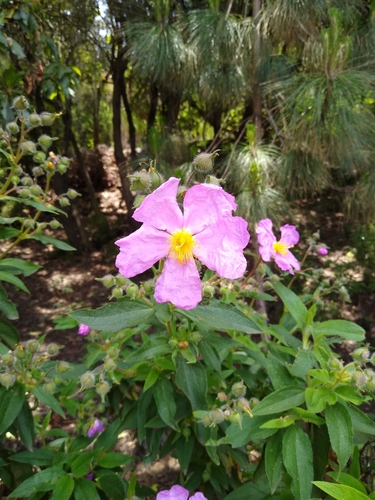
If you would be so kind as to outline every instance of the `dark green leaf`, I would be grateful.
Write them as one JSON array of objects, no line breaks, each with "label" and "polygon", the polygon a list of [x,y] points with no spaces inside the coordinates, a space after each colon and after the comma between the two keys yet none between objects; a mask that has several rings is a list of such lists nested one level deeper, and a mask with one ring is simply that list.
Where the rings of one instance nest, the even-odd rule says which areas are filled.
[{"label": "dark green leaf", "polygon": [[28,289],[20,279],[12,274],[8,272],[0,271],[0,281],[3,281],[8,282],[12,284],[22,290],[28,293],[30,293]]},{"label": "dark green leaf", "polygon": [[10,322],[3,318],[0,318],[0,338],[5,342],[6,342],[11,349],[14,349],[15,345],[19,343],[20,339],[20,338],[17,331],[13,325]]},{"label": "dark green leaf", "polygon": [[9,239],[15,237],[19,235],[20,231],[14,228],[10,227],[1,227],[0,230],[0,239]]},{"label": "dark green leaf", "polygon": [[209,306],[198,306],[194,309],[186,311],[179,310],[180,313],[194,321],[201,328],[211,329],[221,331],[234,330],[245,333],[252,334],[261,333],[261,331],[254,321],[239,310],[232,306],[216,301]]},{"label": "dark green leaf", "polygon": [[337,484],[321,481],[315,481],[312,483],[332,497],[338,500],[369,500],[368,496],[349,486]]},{"label": "dark green leaf", "polygon": [[275,492],[282,478],[283,468],[282,451],[283,433],[280,431],[271,436],[266,444],[265,453],[265,467],[268,480],[270,485],[271,493],[272,494]]},{"label": "dark green leaf", "polygon": [[54,411],[64,418],[65,418],[64,412],[63,411],[56,398],[51,394],[44,391],[42,387],[38,386],[34,387],[32,387],[31,390],[37,399],[49,407]]},{"label": "dark green leaf", "polygon": [[269,496],[258,486],[250,482],[248,482],[238,487],[233,491],[223,498],[226,500],[247,500],[254,499],[260,500],[265,499]]},{"label": "dark green leaf", "polygon": [[177,356],[177,370],[175,380],[176,385],[182,390],[189,400],[192,406],[193,410],[204,410],[207,406],[206,400],[207,390],[207,383],[206,372],[200,363],[188,364],[181,356]]},{"label": "dark green leaf", "polygon": [[31,451],[33,447],[35,437],[34,426],[34,421],[32,413],[29,405],[27,401],[24,401],[23,406],[17,417],[18,418],[14,421],[21,439],[26,448]]},{"label": "dark green leaf", "polygon": [[141,348],[134,352],[129,355],[126,359],[126,363],[137,363],[141,361],[145,361],[153,358],[158,355],[165,354],[171,351],[171,349],[166,338],[156,338],[148,341],[142,344]]},{"label": "dark green leaf", "polygon": [[22,408],[24,401],[25,395],[23,386],[17,382],[11,388],[7,389],[4,387],[0,387],[0,435],[4,433],[9,427],[17,417]]},{"label": "dark green leaf", "polygon": [[100,500],[100,497],[97,491],[95,484],[91,481],[85,478],[82,478],[75,482],[74,497],[75,500]]},{"label": "dark green leaf", "polygon": [[8,201],[6,200],[12,201],[33,207],[39,211],[44,212],[56,214],[62,214],[66,215],[66,213],[60,209],[51,205],[46,206],[40,202],[24,198],[18,198],[10,196],[6,196],[1,199],[4,201]]},{"label": "dark green leaf", "polygon": [[95,450],[93,451],[85,451],[80,454],[73,462],[71,467],[74,477],[79,478],[87,475],[89,471],[93,468],[93,464],[94,460],[98,457],[101,452],[100,450]]},{"label": "dark green leaf", "polygon": [[154,310],[150,307],[142,303],[128,299],[124,299],[115,303],[106,305],[95,310],[89,309],[82,309],[69,314],[80,323],[86,324],[92,328],[103,331],[115,332],[128,327],[138,325],[147,322],[154,314]]},{"label": "dark green leaf", "polygon": [[314,329],[315,335],[334,336],[338,336],[345,339],[353,340],[359,342],[365,339],[365,330],[356,324],[352,322],[344,320],[329,320],[324,322],[314,324]]},{"label": "dark green leaf", "polygon": [[158,379],[153,388],[153,392],[155,399],[159,415],[166,424],[178,432],[179,430],[178,424],[175,422],[174,417],[177,409],[174,397],[174,392],[172,384],[170,380],[164,377]]},{"label": "dark green leaf", "polygon": [[253,415],[270,415],[276,413],[280,413],[289,409],[302,405],[305,401],[304,390],[298,386],[289,386],[280,389],[267,396],[256,405],[253,410]]},{"label": "dark green leaf", "polygon": [[23,451],[11,456],[10,459],[17,462],[22,463],[44,467],[47,467],[51,465],[56,454],[52,451],[47,449],[36,449],[32,451]]},{"label": "dark green leaf", "polygon": [[69,500],[74,490],[75,486],[75,481],[68,475],[61,477],[57,482],[54,488],[52,493],[51,500]]},{"label": "dark green leaf", "polygon": [[351,418],[352,423],[354,430],[362,433],[367,434],[374,436],[375,434],[375,423],[365,414],[361,410],[356,407],[351,405],[347,405],[347,409]]},{"label": "dark green leaf", "polygon": [[331,477],[337,482],[351,487],[361,492],[366,495],[367,493],[365,486],[360,481],[349,474],[342,472],[332,471],[327,473],[327,475]]},{"label": "dark green leaf", "polygon": [[192,432],[187,439],[183,434],[179,439],[177,443],[176,452],[177,459],[179,460],[180,466],[184,474],[186,474],[188,467],[190,463],[195,442],[195,437]]},{"label": "dark green leaf", "polygon": [[113,468],[130,463],[136,459],[136,457],[129,456],[122,453],[111,452],[103,455],[99,457],[98,464],[99,466],[105,468]]},{"label": "dark green leaf", "polygon": [[349,412],[343,404],[338,402],[332,406],[328,405],[325,410],[325,414],[328,431],[332,448],[335,453],[336,453],[341,470],[344,468],[352,452],[353,444],[353,427]]},{"label": "dark green leaf", "polygon": [[61,477],[66,475],[66,473],[62,468],[58,467],[50,467],[39,472],[27,479],[16,488],[7,498],[17,498],[24,497],[29,498],[33,494],[39,491],[48,491],[52,490],[57,482]]},{"label": "dark green leaf", "polygon": [[[126,498],[124,486],[123,482],[115,473],[103,475],[99,478],[99,483],[101,487],[108,497],[114,500],[123,500]],[[92,499],[92,497],[86,497],[84,500]],[[81,500],[80,498],[75,500]]]},{"label": "dark green leaf", "polygon": [[7,265],[19,269],[22,274],[27,277],[33,274],[37,271],[43,267],[41,266],[33,263],[22,259],[14,258],[6,258],[1,261],[2,265]]},{"label": "dark green leaf", "polygon": [[5,298],[1,298],[0,301],[0,309],[5,315],[8,319],[13,320],[19,319],[19,315],[16,307],[14,303],[11,301]]},{"label": "dark green leaf", "polygon": [[303,328],[305,324],[308,312],[306,307],[297,295],[289,289],[280,283],[274,283],[273,285],[275,291],[279,296],[284,304],[285,308],[291,315],[296,322],[299,328]]},{"label": "dark green leaf", "polygon": [[29,239],[34,239],[39,241],[43,243],[44,244],[51,244],[57,248],[64,251],[75,251],[76,249],[70,245],[60,240],[50,237],[46,235],[38,234],[34,234],[30,236],[29,235]]},{"label": "dark green leaf", "polygon": [[288,428],[283,437],[283,448],[282,452],[284,465],[288,473],[292,478],[291,490],[297,500],[310,500],[312,487],[313,473],[313,457],[311,444],[309,439],[302,429],[294,425]]},{"label": "dark green leaf", "polygon": [[218,372],[220,373],[221,369],[221,363],[219,355],[216,350],[214,346],[213,346],[209,343],[203,340],[199,345],[199,350],[202,355],[205,362],[207,366],[209,366],[213,368]]}]

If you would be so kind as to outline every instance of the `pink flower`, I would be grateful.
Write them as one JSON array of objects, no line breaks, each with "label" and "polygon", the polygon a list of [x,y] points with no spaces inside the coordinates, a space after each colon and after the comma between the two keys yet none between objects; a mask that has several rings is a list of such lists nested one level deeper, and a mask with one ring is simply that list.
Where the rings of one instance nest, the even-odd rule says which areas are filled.
[{"label": "pink flower", "polygon": [[195,185],[187,191],[183,201],[183,214],[179,207],[176,198],[179,179],[171,178],[145,198],[141,205],[134,213],[135,220],[143,223],[142,227],[130,235],[115,242],[121,248],[116,260],[116,265],[123,276],[129,278],[145,271],[154,265],[157,261],[166,257],[162,273],[156,282],[155,293],[156,302],[161,303],[169,301],[181,309],[193,309],[202,299],[202,286],[194,258],[198,258],[203,264],[224,278],[235,279],[243,275],[246,268],[246,260],[242,252],[250,238],[245,220],[239,217],[233,217],[232,212],[237,206],[232,196],[225,192],[222,188],[212,184]]},{"label": "pink flower", "polygon": [[[169,490],[164,490],[158,493],[155,500],[187,500],[189,496],[189,491],[179,485],[175,485]],[[190,497],[190,500],[208,500],[202,493],[199,492]]]},{"label": "pink flower", "polygon": [[87,433],[87,435],[89,438],[93,437],[96,433],[100,433],[104,431],[104,425],[99,419],[95,419],[93,425],[92,423]]},{"label": "pink flower", "polygon": [[94,472],[90,472],[92,473],[88,473],[86,476],[87,479],[92,481],[94,478]]},{"label": "pink flower", "polygon": [[282,271],[288,271],[292,274],[294,274],[293,268],[298,271],[300,270],[300,266],[297,260],[289,250],[289,249],[299,242],[299,234],[294,226],[286,224],[280,228],[281,233],[281,237],[278,242],[272,231],[272,221],[269,219],[263,219],[258,224],[256,230],[258,237],[260,255],[265,262],[269,262],[273,258]]},{"label": "pink flower", "polygon": [[81,323],[78,329],[78,334],[82,336],[85,336],[89,334],[91,330],[91,329],[88,325],[82,324]]},{"label": "pink flower", "polygon": [[328,254],[328,249],[324,246],[320,246],[317,248],[317,252],[318,254],[323,256]]}]

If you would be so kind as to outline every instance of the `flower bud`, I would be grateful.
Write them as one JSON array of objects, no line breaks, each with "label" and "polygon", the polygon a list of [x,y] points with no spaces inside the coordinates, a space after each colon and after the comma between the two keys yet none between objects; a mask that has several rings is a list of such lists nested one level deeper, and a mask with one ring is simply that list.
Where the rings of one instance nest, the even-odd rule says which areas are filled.
[{"label": "flower bud", "polygon": [[245,395],[246,393],[246,387],[243,382],[244,381],[241,381],[234,384],[233,384],[231,389],[234,395],[238,397],[241,397]]},{"label": "flower bud", "polygon": [[154,284],[150,281],[148,281],[143,283],[143,287],[146,293],[149,294],[154,290]]},{"label": "flower bud", "polygon": [[28,218],[26,219],[25,219],[23,224],[25,228],[29,228],[33,229],[34,228],[36,223],[34,219]]},{"label": "flower bud", "polygon": [[207,298],[211,298],[213,297],[215,292],[215,288],[211,285],[205,285],[203,288],[203,296]]},{"label": "flower bud", "polygon": [[186,438],[188,438],[191,434],[191,429],[187,427],[185,427],[182,431],[182,435]]},{"label": "flower bud", "polygon": [[35,154],[36,150],[36,144],[32,141],[28,141],[30,140],[26,141],[23,141],[20,146],[21,152],[25,155],[31,155]]},{"label": "flower bud", "polygon": [[211,175],[207,175],[205,179],[205,183],[210,184],[212,184],[218,186],[222,186],[220,185],[224,183],[224,180]]},{"label": "flower bud", "polygon": [[6,127],[7,129],[10,134],[17,134],[19,131],[19,127],[17,123],[15,122],[11,122],[6,125]]},{"label": "flower bud", "polygon": [[239,413],[235,411],[234,413],[233,411],[229,417],[229,420],[233,423],[240,425],[241,425],[242,421],[242,415]]},{"label": "flower bud", "polygon": [[211,410],[210,415],[211,422],[215,424],[221,423],[224,419],[224,414],[222,410],[217,408],[213,408],[215,409]]},{"label": "flower bud", "polygon": [[120,286],[124,286],[125,285],[129,282],[128,278],[126,278],[120,274],[117,274],[115,278],[116,282],[116,285]]},{"label": "flower bud", "polygon": [[87,325],[81,323],[78,329],[78,335],[84,336],[88,335],[91,331],[91,327]]},{"label": "flower bud", "polygon": [[207,470],[205,470],[202,475],[202,478],[203,482],[206,482],[210,480],[211,479],[211,475],[209,471]]},{"label": "flower bud", "polygon": [[55,219],[53,219],[49,224],[49,226],[53,229],[57,229],[63,226],[62,225],[59,221],[58,221]]},{"label": "flower bud", "polygon": [[33,170],[33,173],[35,177],[37,177],[45,174],[44,173],[44,172],[42,168],[40,167],[35,167],[31,170]]},{"label": "flower bud", "polygon": [[193,331],[190,337],[192,341],[192,342],[196,344],[200,342],[202,338],[202,336],[199,332],[195,331]]},{"label": "flower bud", "polygon": [[19,96],[14,99],[12,104],[12,108],[19,110],[24,110],[28,108],[29,106],[29,104],[27,100],[24,96]]},{"label": "flower bud", "polygon": [[73,189],[69,189],[67,193],[67,197],[70,199],[74,199],[78,197],[79,196],[81,196],[81,194],[77,192],[77,191]]},{"label": "flower bud", "polygon": [[106,394],[110,391],[111,387],[111,385],[106,381],[100,381],[96,386],[96,392],[100,395],[103,405],[104,403]]},{"label": "flower bud", "polygon": [[56,114],[52,114],[47,112],[42,112],[40,116],[42,126],[48,126],[52,125],[56,117]]},{"label": "flower bud", "polygon": [[57,165],[57,169],[61,175],[64,175],[66,173],[67,169],[68,168],[64,165],[58,162]]},{"label": "flower bud", "polygon": [[111,347],[107,350],[107,354],[109,358],[116,359],[118,357],[119,353],[119,349],[115,347]]},{"label": "flower bud", "polygon": [[212,153],[201,153],[196,156],[193,161],[193,165],[194,165],[196,170],[200,172],[205,173],[209,172],[213,167],[214,159],[218,154],[218,150],[217,150]]},{"label": "flower bud", "polygon": [[142,203],[146,196],[145,195],[141,195],[137,194],[134,200],[133,207],[135,209],[140,207]]},{"label": "flower bud", "polygon": [[164,181],[163,176],[154,168],[150,168],[148,171],[151,183],[151,189],[154,190],[161,186]]},{"label": "flower bud", "polygon": [[53,356],[57,354],[61,348],[65,347],[64,346],[58,345],[56,343],[52,343],[48,345],[46,351],[47,349],[47,353],[51,356]]},{"label": "flower bud", "polygon": [[32,184],[33,186],[33,181],[30,176],[27,175],[23,177],[22,176],[21,183],[24,186],[29,186],[29,188]]},{"label": "flower bud", "polygon": [[43,387],[45,393],[50,394],[54,394],[54,393],[56,389],[56,385],[51,381],[47,382],[46,382]]},{"label": "flower bud", "polygon": [[123,292],[121,288],[119,287],[114,287],[112,291],[112,297],[117,298],[121,298],[123,294]]},{"label": "flower bud", "polygon": [[0,384],[6,388],[7,389],[8,389],[14,385],[16,381],[16,378],[15,374],[11,373],[5,373],[0,375]]},{"label": "flower bud", "polygon": [[317,253],[320,255],[324,256],[328,254],[328,249],[324,246],[319,246],[317,249]]},{"label": "flower bud", "polygon": [[342,370],[343,366],[343,365],[342,361],[336,358],[331,358],[328,363],[329,368],[334,371]]},{"label": "flower bud", "polygon": [[48,149],[52,144],[52,138],[49,136],[45,134],[43,134],[43,135],[39,137],[38,142],[43,149]]},{"label": "flower bud", "polygon": [[280,277],[278,275],[274,274],[270,277],[271,284],[272,283],[278,283],[280,281]]},{"label": "flower bud", "polygon": [[63,196],[59,198],[59,203],[61,207],[65,207],[70,205],[70,203],[69,199]]},{"label": "flower bud", "polygon": [[108,274],[98,280],[99,281],[106,287],[108,288],[114,286],[116,281],[114,276],[110,274]]},{"label": "flower bud", "polygon": [[219,392],[217,396],[217,399],[222,402],[225,402],[227,399],[227,395],[223,392]]},{"label": "flower bud", "polygon": [[82,390],[89,389],[95,386],[95,376],[91,373],[93,372],[86,372],[80,377],[81,389]]},{"label": "flower bud", "polygon": [[40,345],[38,341],[32,339],[27,341],[25,346],[25,350],[30,353],[34,353],[38,351],[40,347]]},{"label": "flower bud", "polygon": [[212,422],[209,414],[207,413],[203,415],[203,416],[199,422],[203,423],[206,427],[211,425]]},{"label": "flower bud", "polygon": [[114,359],[112,359],[108,357],[104,361],[104,366],[106,371],[111,371],[115,369],[117,365]]},{"label": "flower bud", "polygon": [[190,344],[186,341],[181,341],[179,342],[178,343],[178,348],[184,350],[182,349],[186,349],[189,345]]},{"label": "flower bud", "polygon": [[25,359],[26,355],[26,353],[22,347],[17,347],[14,352],[16,358],[20,360]]},{"label": "flower bud", "polygon": [[31,196],[31,192],[29,188],[23,188],[25,189],[21,189],[19,193],[19,196],[23,198],[29,198]]},{"label": "flower bud", "polygon": [[14,185],[16,186],[19,182],[20,180],[18,176],[14,175],[15,176],[12,176],[11,180]]},{"label": "flower bud", "polygon": [[178,345],[178,341],[175,339],[171,339],[168,341],[168,345],[172,348],[174,348]]},{"label": "flower bud", "polygon": [[362,389],[366,386],[367,382],[367,378],[365,374],[361,371],[357,371],[353,373],[352,377],[352,381],[358,389]]},{"label": "flower bud", "polygon": [[13,353],[11,352],[10,352],[1,357],[2,361],[2,362],[5,366],[10,367],[13,365],[15,358]]},{"label": "flower bud", "polygon": [[58,385],[64,382],[62,378],[60,377],[55,376],[54,378],[53,376],[53,383],[56,385]]},{"label": "flower bud", "polygon": [[133,299],[136,298],[137,294],[138,294],[139,288],[136,284],[131,284],[126,290],[126,294],[131,298]]},{"label": "flower bud", "polygon": [[367,347],[362,347],[364,348],[359,348],[353,351],[352,356],[355,360],[362,364],[364,364],[368,362],[370,355],[370,353]]},{"label": "flower bud", "polygon": [[37,126],[41,124],[41,120],[40,116],[36,113],[31,113],[28,118],[28,122],[33,126]]},{"label": "flower bud", "polygon": [[58,361],[56,365],[56,370],[59,374],[63,374],[70,370],[71,367],[70,366],[67,362],[62,361]]},{"label": "flower bud", "polygon": [[135,191],[141,191],[149,189],[151,186],[151,180],[150,176],[145,169],[143,169],[133,174],[128,176],[130,180],[131,185],[131,189]]},{"label": "flower bud", "polygon": [[34,184],[30,189],[31,193],[35,196],[37,196],[43,193],[43,189],[37,184]]}]

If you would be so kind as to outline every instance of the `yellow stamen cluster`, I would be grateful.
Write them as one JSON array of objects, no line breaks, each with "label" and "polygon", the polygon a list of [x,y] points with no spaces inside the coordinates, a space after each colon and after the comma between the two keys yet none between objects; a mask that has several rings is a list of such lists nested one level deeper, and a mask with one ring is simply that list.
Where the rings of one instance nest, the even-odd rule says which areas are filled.
[{"label": "yellow stamen cluster", "polygon": [[190,232],[183,228],[176,231],[170,236],[170,254],[173,258],[177,259],[180,264],[182,264],[193,258],[193,248],[195,245],[195,241],[193,236]]},{"label": "yellow stamen cluster", "polygon": [[285,243],[279,242],[275,242],[274,244],[273,242],[273,247],[276,253],[278,253],[282,255],[287,255],[288,251],[288,247]]}]

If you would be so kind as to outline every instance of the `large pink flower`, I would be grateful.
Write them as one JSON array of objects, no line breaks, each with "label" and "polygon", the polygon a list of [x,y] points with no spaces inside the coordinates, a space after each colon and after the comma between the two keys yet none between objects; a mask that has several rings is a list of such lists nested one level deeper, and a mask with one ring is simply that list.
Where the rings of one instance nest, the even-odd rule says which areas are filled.
[{"label": "large pink flower", "polygon": [[299,242],[299,234],[294,226],[286,224],[280,228],[281,236],[280,240],[278,242],[272,231],[272,221],[269,219],[263,219],[258,224],[256,230],[258,237],[260,255],[265,262],[269,262],[273,258],[282,271],[288,271],[292,274],[294,274],[294,269],[298,271],[301,269],[299,263],[289,249]]},{"label": "large pink flower", "polygon": [[[181,486],[179,485],[175,485],[169,490],[164,490],[159,492],[156,497],[156,500],[187,500],[189,496],[189,491]],[[191,497],[190,496],[190,500],[207,500],[205,496],[199,492]]]},{"label": "large pink flower", "polygon": [[166,257],[162,273],[156,282],[155,293],[155,300],[160,303],[170,301],[177,307],[184,309],[193,309],[202,299],[201,283],[194,257],[224,278],[235,279],[243,276],[246,269],[246,260],[242,252],[250,238],[247,228],[247,223],[244,219],[231,215],[237,206],[233,198],[220,187],[210,184],[195,185],[187,191],[183,201],[183,214],[179,207],[176,198],[179,181],[176,177],[169,180],[145,198],[141,205],[134,213],[134,219],[143,223],[140,229],[115,243],[121,248],[116,260],[116,265],[123,276],[130,278],[149,269],[159,260]]}]

